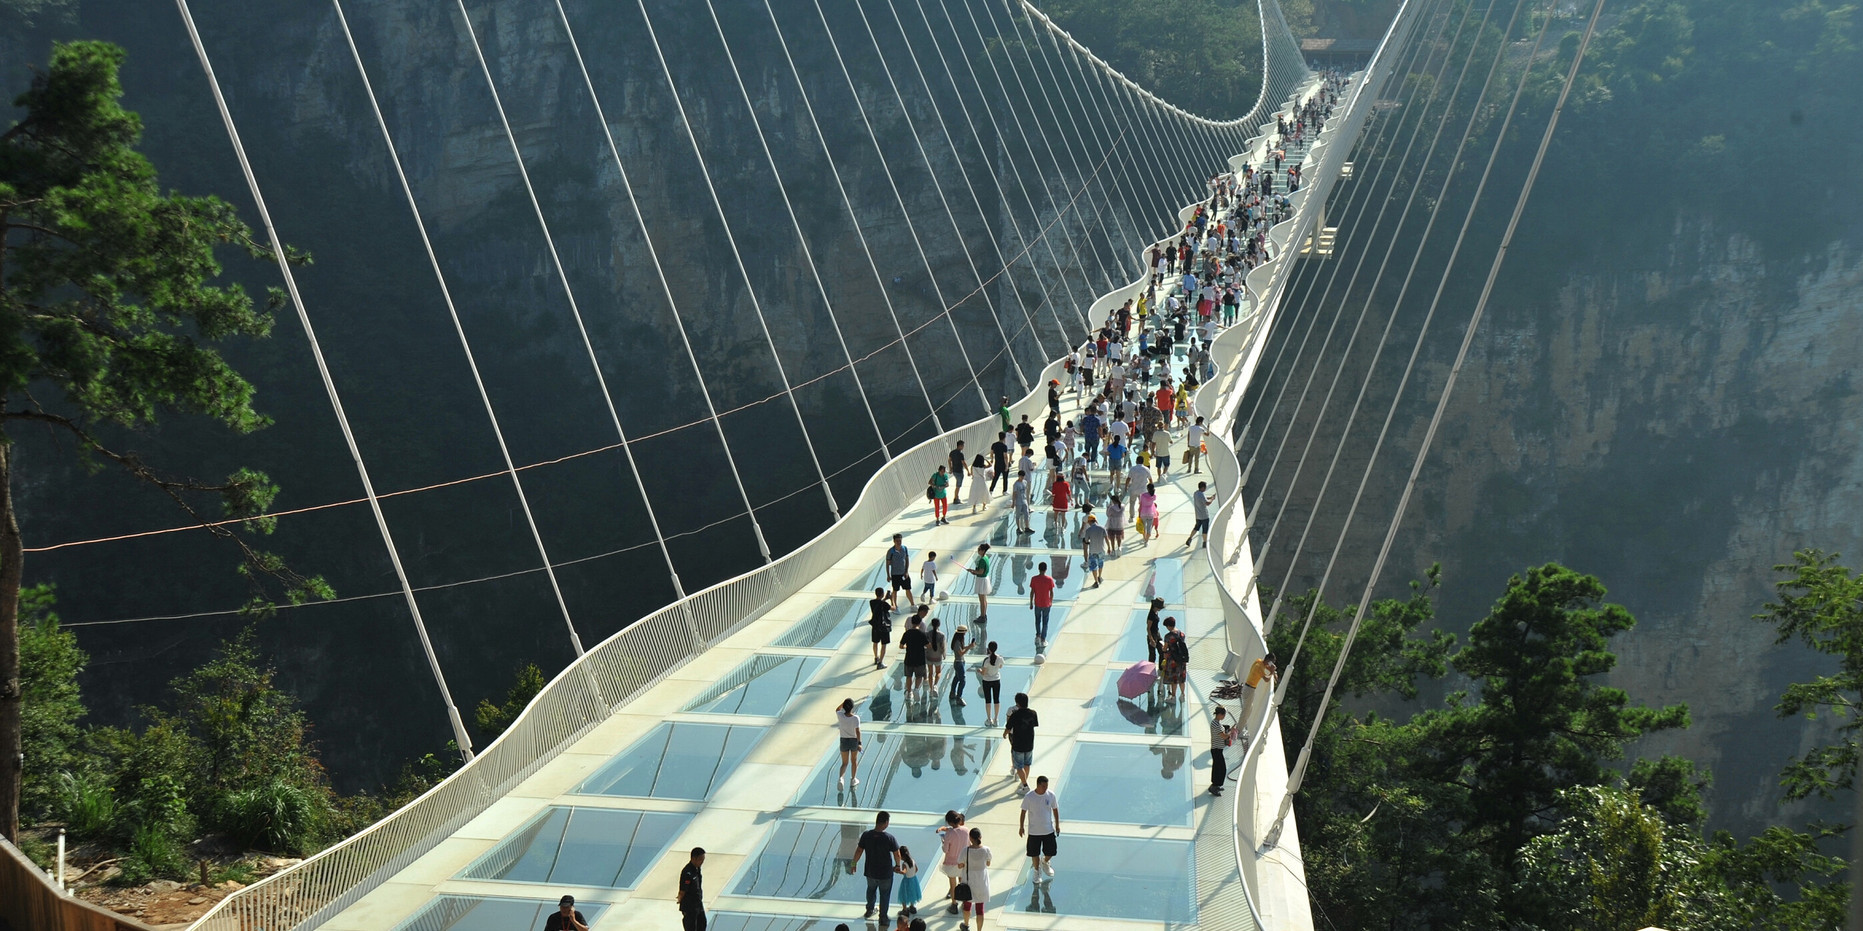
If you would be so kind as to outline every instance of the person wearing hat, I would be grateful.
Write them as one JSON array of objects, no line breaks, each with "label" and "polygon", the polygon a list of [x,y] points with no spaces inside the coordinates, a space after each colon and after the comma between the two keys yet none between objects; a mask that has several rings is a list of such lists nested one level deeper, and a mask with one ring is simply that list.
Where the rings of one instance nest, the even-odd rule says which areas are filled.
[{"label": "person wearing hat", "polygon": [[1103,582],[1102,574],[1107,551],[1108,535],[1106,530],[1098,521],[1097,516],[1088,515],[1086,525],[1081,534],[1081,544],[1084,558],[1083,563],[1085,568],[1093,574],[1094,582],[1092,587],[1097,589]]},{"label": "person wearing hat", "polygon": [[543,931],[589,931],[584,915],[574,908],[575,901],[572,895],[563,895],[559,902],[559,910],[548,917]]},{"label": "person wearing hat", "polygon": [[701,847],[693,847],[690,852],[689,862],[682,869],[679,877],[676,903],[681,914],[683,931],[705,931],[707,923],[702,901],[702,868],[707,852]]}]

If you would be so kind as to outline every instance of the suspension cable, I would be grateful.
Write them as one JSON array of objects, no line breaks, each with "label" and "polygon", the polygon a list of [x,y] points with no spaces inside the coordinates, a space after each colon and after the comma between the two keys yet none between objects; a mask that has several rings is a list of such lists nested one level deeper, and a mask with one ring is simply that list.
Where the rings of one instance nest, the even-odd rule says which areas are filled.
[{"label": "suspension cable", "polygon": [[450,692],[409,579],[336,386],[258,182],[186,0],[176,0],[179,12],[204,72],[227,134],[254,202],[290,298],[357,473],[404,598],[463,758],[469,762],[473,757],[472,742]]}]

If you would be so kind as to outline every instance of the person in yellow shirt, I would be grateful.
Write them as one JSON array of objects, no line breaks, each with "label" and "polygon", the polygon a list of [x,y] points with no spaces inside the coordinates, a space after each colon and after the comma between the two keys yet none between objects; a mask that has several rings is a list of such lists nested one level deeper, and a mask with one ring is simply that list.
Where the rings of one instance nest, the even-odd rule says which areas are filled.
[{"label": "person in yellow shirt", "polygon": [[1279,676],[1274,654],[1270,652],[1252,662],[1244,683],[1245,691],[1241,712],[1236,726],[1241,727],[1245,736],[1251,717],[1252,705],[1258,692],[1258,687],[1264,680],[1268,681],[1269,688],[1273,688],[1273,681]]}]

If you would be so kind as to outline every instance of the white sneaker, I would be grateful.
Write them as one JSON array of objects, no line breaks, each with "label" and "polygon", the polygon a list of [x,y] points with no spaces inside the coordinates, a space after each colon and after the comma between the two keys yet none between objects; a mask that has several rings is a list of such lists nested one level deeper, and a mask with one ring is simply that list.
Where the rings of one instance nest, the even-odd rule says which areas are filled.
[{"label": "white sneaker", "polygon": [[1055,874],[1055,871],[1050,862],[1044,862],[1042,866],[1042,870],[1048,877],[1052,878]]},{"label": "white sneaker", "polygon": [[860,780],[857,777],[852,779],[851,786],[857,786],[860,784]]},{"label": "white sneaker", "polygon": [[846,777],[842,776],[837,778],[837,788],[844,787],[846,783]]}]

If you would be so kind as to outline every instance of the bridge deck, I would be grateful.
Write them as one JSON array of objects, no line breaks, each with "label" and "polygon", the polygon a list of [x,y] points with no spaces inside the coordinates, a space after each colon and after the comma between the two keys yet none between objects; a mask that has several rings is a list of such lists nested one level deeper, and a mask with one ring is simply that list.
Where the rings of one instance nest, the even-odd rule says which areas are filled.
[{"label": "bridge deck", "polygon": [[[866,882],[846,871],[857,840],[881,807],[893,813],[892,831],[919,862],[923,915],[936,927],[952,927],[935,828],[948,808],[964,812],[993,851],[988,926],[1027,931],[1218,927],[1231,931],[1254,929],[1234,854],[1230,799],[1209,796],[1209,690],[1227,655],[1228,641],[1209,561],[1186,543],[1197,479],[1183,468],[1183,427],[1175,428],[1173,473],[1158,483],[1162,535],[1145,546],[1132,529],[1095,590],[1079,549],[1080,512],[1056,517],[1037,493],[1032,535],[1018,537],[1004,493],[973,515],[970,481],[947,526],[934,526],[927,501],[910,505],[805,590],[764,613],[636,699],[405,869],[321,926],[336,931],[539,928],[566,893],[596,928],[676,929],[675,883],[691,846],[707,848],[704,900],[713,930],[828,931],[841,922],[860,930]],[[897,646],[882,671],[871,661],[866,599],[885,582],[880,562],[894,532],[905,534],[915,581],[926,552],[936,551],[944,600],[933,608],[947,634],[967,623],[978,649],[994,638],[1005,660],[1003,701],[1024,690],[1040,717],[1032,773],[1052,778],[1063,819],[1054,879],[1036,883],[1016,831],[1020,797],[1000,723],[989,726],[973,672],[964,706],[948,701],[949,670],[936,700],[905,695]],[[1118,673],[1145,656],[1144,608],[1155,594],[1190,638],[1192,659],[1185,701],[1173,704],[1156,693],[1122,702],[1113,685]],[[834,707],[847,696],[859,703],[866,747],[857,788],[839,789]],[[1048,644],[1036,644],[1026,581],[1045,560],[1059,584]],[[975,623],[979,599],[952,557],[968,558],[990,542],[995,589],[983,631]],[[1100,514],[1108,483],[1104,465],[1093,472],[1093,500]],[[1082,398],[1064,394],[1063,418],[1078,420]],[[1030,483],[1041,491],[1052,479],[1044,469]],[[895,640],[908,614],[895,614]]]}]

